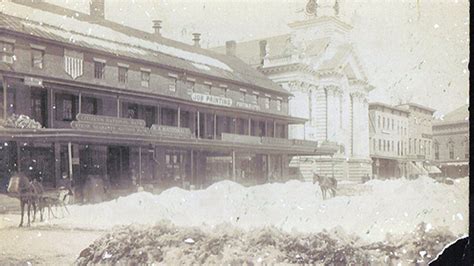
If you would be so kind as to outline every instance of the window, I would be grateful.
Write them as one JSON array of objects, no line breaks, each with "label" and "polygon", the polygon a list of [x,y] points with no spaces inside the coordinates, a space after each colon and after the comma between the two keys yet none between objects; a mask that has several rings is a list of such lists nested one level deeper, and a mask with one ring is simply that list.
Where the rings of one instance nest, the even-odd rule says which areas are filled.
[{"label": "window", "polygon": [[393,131],[394,129],[394,121],[395,120],[391,119],[391,125]]},{"label": "window", "polygon": [[410,137],[409,142],[409,154],[413,153],[412,152],[412,140]]},{"label": "window", "polygon": [[118,81],[121,83],[127,83],[128,79],[128,69],[127,67],[119,66],[118,69]]},{"label": "window", "polygon": [[239,91],[239,98],[241,101],[245,101],[246,96],[246,92],[244,91]]},{"label": "window", "polygon": [[187,80],[186,83],[187,89],[187,93],[190,94],[194,93],[195,89],[195,82],[193,81]]},{"label": "window", "polygon": [[257,95],[253,94],[249,94],[249,101],[253,103],[256,103],[257,101]]},{"label": "window", "polygon": [[149,87],[150,79],[150,72],[148,71],[141,71],[141,84],[143,87],[147,87],[147,88]]},{"label": "window", "polygon": [[281,100],[276,100],[276,105],[277,111],[281,111]]},{"label": "window", "polygon": [[381,151],[382,151],[382,143],[380,139],[378,141],[378,150]]},{"label": "window", "polygon": [[436,140],[434,143],[434,145],[435,159],[438,160],[439,160],[439,144]]},{"label": "window", "polygon": [[376,139],[373,139],[373,148],[375,152],[376,150]]},{"label": "window", "polygon": [[100,61],[102,62],[96,61],[94,61],[94,78],[99,79],[104,79],[105,77],[105,61]]},{"label": "window", "polygon": [[390,151],[390,141],[387,141],[387,151],[391,152]]},{"label": "window", "polygon": [[134,119],[138,119],[138,105],[134,104],[128,104],[127,109],[127,118]]},{"label": "window", "polygon": [[168,88],[169,88],[169,91],[174,92],[176,92],[177,82],[177,78],[172,78]]},{"label": "window", "polygon": [[215,88],[214,92],[216,96],[218,96],[225,97],[226,95],[226,90],[225,88],[215,87]]},{"label": "window", "polygon": [[75,115],[76,115],[75,101],[75,97],[72,95],[66,95],[63,97],[62,106],[62,120],[65,121],[71,121],[73,120]]},{"label": "window", "polygon": [[97,98],[88,97],[84,97],[82,100],[81,114],[82,113],[96,115],[98,114]]},{"label": "window", "polygon": [[1,41],[0,42],[0,60],[3,62],[11,64],[13,63],[14,55],[14,44],[9,42]]},{"label": "window", "polygon": [[383,117],[383,129],[385,129],[386,128],[385,117]]},{"label": "window", "polygon": [[382,117],[378,116],[378,128],[381,128],[381,118]]},{"label": "window", "polygon": [[33,68],[43,69],[44,55],[44,50],[38,49],[34,49],[34,47],[31,51],[31,55],[32,65]]},{"label": "window", "polygon": [[414,139],[413,147],[414,151],[414,154],[417,154],[417,139]]},{"label": "window", "polygon": [[449,155],[449,159],[454,159],[454,143],[451,139],[448,143]]},{"label": "window", "polygon": [[266,109],[269,109],[270,107],[270,98],[266,97],[264,97],[263,101],[264,99],[264,105]]}]

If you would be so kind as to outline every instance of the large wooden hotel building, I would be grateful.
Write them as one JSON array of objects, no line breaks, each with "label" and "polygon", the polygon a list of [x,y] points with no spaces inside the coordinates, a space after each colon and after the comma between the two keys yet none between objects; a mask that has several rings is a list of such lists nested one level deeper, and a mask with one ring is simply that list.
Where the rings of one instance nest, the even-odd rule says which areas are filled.
[{"label": "large wooden hotel building", "polygon": [[[202,187],[221,179],[228,179],[250,183],[259,183],[288,176],[288,164],[292,156],[333,154],[337,148],[329,143],[288,139],[288,125],[305,123],[304,119],[288,116],[288,101],[290,94],[253,68],[234,57],[215,53],[199,47],[199,34],[194,34],[194,46],[167,39],[160,34],[160,21],[153,21],[154,33],[149,33],[106,20],[104,16],[104,0],[91,1],[91,14],[84,14],[40,1],[13,1],[0,3],[0,116],[4,126],[0,128],[0,177],[7,177],[14,171],[24,171],[32,178],[40,178],[45,186],[55,187],[63,177],[71,178],[75,184],[84,183],[88,176],[106,176],[114,188],[128,188],[139,185]],[[8,126],[7,120],[15,119],[15,115],[25,115],[41,124],[41,128],[33,128],[26,123]]]}]

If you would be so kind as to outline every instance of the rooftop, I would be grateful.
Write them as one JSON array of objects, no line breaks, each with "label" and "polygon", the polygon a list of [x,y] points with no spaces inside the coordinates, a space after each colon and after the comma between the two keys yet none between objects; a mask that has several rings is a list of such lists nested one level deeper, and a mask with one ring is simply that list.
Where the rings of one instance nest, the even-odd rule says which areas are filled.
[{"label": "rooftop", "polygon": [[415,103],[411,102],[409,102],[407,103],[402,104],[395,106],[398,107],[402,107],[400,108],[406,107],[410,108],[414,107],[417,108],[433,113],[436,111],[435,109]]},{"label": "rooftop", "polygon": [[90,49],[94,49],[113,54],[136,59],[159,65],[163,65],[188,72],[214,77],[248,85],[252,87],[258,87],[284,95],[290,94],[273,82],[257,70],[249,66],[237,58],[220,54],[204,49],[169,39],[103,19],[98,19],[89,15],[46,3],[36,4],[38,3],[21,4],[10,2],[0,2],[0,30],[19,32],[31,36],[55,41]]},{"label": "rooftop", "polygon": [[469,106],[470,105],[466,104],[452,111],[445,115],[440,119],[434,121],[434,125],[439,125],[456,123],[465,122],[469,122]]},{"label": "rooftop", "polygon": [[379,102],[373,102],[369,103],[369,109],[370,111],[371,107],[377,107],[377,106],[386,108],[392,110],[394,110],[408,114],[409,114],[409,111],[405,109],[395,106]]}]

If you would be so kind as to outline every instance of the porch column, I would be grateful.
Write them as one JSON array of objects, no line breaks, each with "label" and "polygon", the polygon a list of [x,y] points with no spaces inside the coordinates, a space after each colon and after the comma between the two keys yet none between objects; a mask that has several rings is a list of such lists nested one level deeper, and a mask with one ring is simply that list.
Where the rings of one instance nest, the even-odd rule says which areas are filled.
[{"label": "porch column", "polygon": [[203,134],[205,139],[207,138],[208,130],[207,131],[208,127],[208,123],[207,119],[208,115],[206,114],[204,114],[204,126],[205,124],[204,129],[204,134]]},{"label": "porch column", "polygon": [[214,120],[213,135],[213,139],[216,139],[217,131],[217,115],[218,114],[214,113]]},{"label": "porch column", "polygon": [[60,155],[60,143],[56,142],[54,144],[54,156],[55,160],[54,165],[55,172],[54,170],[55,176],[55,188],[59,182],[62,173],[59,171],[61,170],[60,167],[61,160]]},{"label": "porch column", "polygon": [[268,122],[269,121],[265,120],[265,131],[264,136],[267,137],[268,135]]},{"label": "porch column", "polygon": [[197,111],[197,138],[200,138],[200,113],[201,112]]},{"label": "porch column", "polygon": [[235,150],[232,150],[232,178],[234,182],[236,179],[236,161],[235,163],[236,158],[235,154]]},{"label": "porch column", "polygon": [[82,110],[82,92],[79,92],[79,97],[78,101],[79,99],[78,113],[80,114]]},{"label": "porch column", "polygon": [[3,119],[6,120],[7,118],[7,95],[8,85],[5,77],[3,76],[2,82],[3,90]]},{"label": "porch column", "polygon": [[138,184],[139,185],[141,186],[142,174],[142,149],[143,148],[139,147],[139,167]]},{"label": "porch column", "polygon": [[177,122],[177,126],[180,127],[181,127],[181,120],[180,122],[181,118],[181,110],[180,106],[178,106],[177,115],[177,120],[178,118]]},{"label": "porch column", "polygon": [[117,104],[116,108],[117,112],[117,118],[121,117],[120,116],[120,98],[121,97],[117,96]]},{"label": "porch column", "polygon": [[193,149],[191,149],[190,154],[190,167],[191,173],[190,180],[191,178],[190,182],[190,186],[193,185],[194,185],[194,154],[193,156],[194,152]]},{"label": "porch column", "polygon": [[72,160],[72,146],[71,142],[68,142],[68,165],[69,177],[72,181],[73,176],[71,175],[73,175]]},{"label": "porch column", "polygon": [[251,119],[249,116],[248,123],[248,134],[250,137],[251,133]]},{"label": "porch column", "polygon": [[21,144],[18,140],[17,142],[15,142],[17,157],[17,168],[18,172],[21,172],[21,147],[20,149]]},{"label": "porch column", "polygon": [[276,135],[276,122],[274,119],[273,124],[273,136],[275,139]]},{"label": "porch column", "polygon": [[237,117],[234,117],[233,122],[234,128],[234,132],[232,133],[237,134],[237,120],[238,122]]},{"label": "porch column", "polygon": [[51,87],[50,92],[50,113],[49,117],[50,123],[50,128],[52,128],[54,127],[55,111],[55,102],[54,91]]}]

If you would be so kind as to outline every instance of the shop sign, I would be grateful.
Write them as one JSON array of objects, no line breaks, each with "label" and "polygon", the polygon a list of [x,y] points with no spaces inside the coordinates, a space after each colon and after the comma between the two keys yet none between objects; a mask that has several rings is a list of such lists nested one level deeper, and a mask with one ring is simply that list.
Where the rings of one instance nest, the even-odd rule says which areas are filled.
[{"label": "shop sign", "polygon": [[217,163],[219,162],[224,163],[231,163],[232,161],[232,157],[228,156],[223,156],[219,157],[206,157],[206,161],[210,163],[212,162]]},{"label": "shop sign", "polygon": [[233,134],[227,133],[222,133],[221,137],[222,141],[233,142],[237,143],[254,144],[261,144],[261,137],[252,136],[242,135]]},{"label": "shop sign", "polygon": [[108,133],[112,133],[133,134],[149,134],[149,132],[148,128],[144,127],[136,127],[124,125],[116,124],[118,125],[108,124],[94,123],[82,121],[73,121],[70,126],[74,129],[88,130],[97,131]]},{"label": "shop sign", "polygon": [[240,108],[253,110],[258,111],[260,111],[260,107],[259,105],[243,102],[236,102],[236,107]]},{"label": "shop sign", "polygon": [[128,126],[141,127],[145,127],[146,125],[145,121],[140,119],[118,118],[116,117],[104,116],[85,114],[80,113],[82,114],[77,114],[76,119],[81,122],[86,122],[102,124],[119,125]]},{"label": "shop sign", "polygon": [[38,78],[29,77],[25,77],[24,80],[24,84],[28,86],[37,87],[43,87],[43,80]]},{"label": "shop sign", "polygon": [[190,138],[192,137],[192,133],[190,129],[188,128],[184,128],[169,126],[159,125],[153,124],[150,129],[150,133],[153,135],[164,136],[162,137],[183,138]]},{"label": "shop sign", "polygon": [[292,145],[293,143],[293,141],[288,139],[281,138],[263,137],[262,138],[262,142],[263,144],[272,145]]},{"label": "shop sign", "polygon": [[209,95],[198,93],[192,93],[191,98],[193,101],[198,102],[215,105],[228,107],[232,106],[232,99],[228,98],[211,95]]}]

